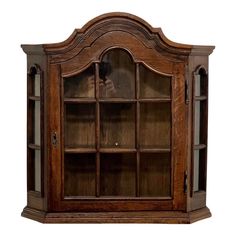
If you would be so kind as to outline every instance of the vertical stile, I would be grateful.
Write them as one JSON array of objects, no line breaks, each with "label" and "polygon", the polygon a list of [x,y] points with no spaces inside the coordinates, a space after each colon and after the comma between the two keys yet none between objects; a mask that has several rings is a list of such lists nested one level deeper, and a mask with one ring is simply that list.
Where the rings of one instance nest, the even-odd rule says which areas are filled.
[{"label": "vertical stile", "polygon": [[95,63],[95,88],[96,106],[96,128],[95,132],[96,140],[95,139],[96,145],[96,197],[99,197],[100,195],[100,155],[99,151],[100,147],[100,113],[99,94],[99,64],[97,63]]},{"label": "vertical stile", "polygon": [[[62,122],[61,123],[61,135],[62,133],[61,142],[61,150],[63,158],[62,159],[62,178],[62,189],[61,193],[62,195],[62,199],[64,198],[65,194],[65,159],[65,129],[66,115],[66,105],[64,101],[64,79],[62,76],[59,81],[60,83],[61,95],[60,93],[61,103],[61,118],[60,118]],[[59,72],[60,70],[60,75],[61,73],[61,68],[59,65],[58,68]]]},{"label": "vertical stile", "polygon": [[140,92],[139,92],[140,90],[139,85],[140,87],[139,78],[140,80],[139,73],[139,63],[136,63],[136,100],[137,98],[136,105],[136,134],[135,132],[136,139],[136,151],[137,149],[136,156],[136,197],[139,197],[140,195],[140,157],[139,146],[140,128],[140,105],[139,100]]}]

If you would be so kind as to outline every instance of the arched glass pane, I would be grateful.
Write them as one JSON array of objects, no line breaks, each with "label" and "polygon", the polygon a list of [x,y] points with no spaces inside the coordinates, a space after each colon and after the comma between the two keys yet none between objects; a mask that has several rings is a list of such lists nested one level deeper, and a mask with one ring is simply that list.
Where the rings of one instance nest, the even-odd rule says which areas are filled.
[{"label": "arched glass pane", "polygon": [[171,91],[171,77],[165,76],[154,72],[150,70],[141,64],[140,65],[140,97],[143,98],[151,98],[166,97],[170,97]]},{"label": "arched glass pane", "polygon": [[100,80],[99,81],[99,91],[100,97],[105,98],[135,98],[135,65],[131,57],[125,50],[119,49],[113,49],[105,53],[100,64],[99,73]]},{"label": "arched glass pane", "polygon": [[207,94],[207,75],[205,70],[204,69],[200,69],[199,72],[199,74],[195,75],[194,80],[195,78],[195,96],[206,96]]},{"label": "arched glass pane", "polygon": [[95,92],[95,86],[94,65],[92,65],[84,71],[77,75],[67,78],[64,79],[64,96],[67,98],[72,97],[77,98],[75,97],[82,98],[94,98]]}]

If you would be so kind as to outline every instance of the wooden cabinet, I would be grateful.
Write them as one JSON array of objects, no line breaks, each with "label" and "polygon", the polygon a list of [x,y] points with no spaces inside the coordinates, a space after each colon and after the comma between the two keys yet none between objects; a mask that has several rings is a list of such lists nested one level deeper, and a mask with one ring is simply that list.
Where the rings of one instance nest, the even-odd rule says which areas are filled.
[{"label": "wooden cabinet", "polygon": [[22,215],[35,220],[48,223],[73,222],[141,222],[166,223],[189,223],[211,216],[206,204],[207,145],[208,67],[208,56],[213,50],[214,46],[197,46],[174,43],[166,38],[160,28],[154,28],[138,17],[123,13],[113,13],[100,16],[87,23],[82,29],[78,29],[64,42],[53,44],[31,45],[21,45],[27,56],[28,83],[27,98],[28,111],[27,134],[27,205],[24,209]]}]

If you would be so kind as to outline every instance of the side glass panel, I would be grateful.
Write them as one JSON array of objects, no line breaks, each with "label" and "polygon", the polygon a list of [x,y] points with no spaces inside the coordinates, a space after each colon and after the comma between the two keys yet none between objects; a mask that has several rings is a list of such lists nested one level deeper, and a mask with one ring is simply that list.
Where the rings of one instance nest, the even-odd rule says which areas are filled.
[{"label": "side glass panel", "polygon": [[34,104],[35,105],[34,108],[34,144],[36,145],[40,145],[40,137],[41,139],[40,130],[40,101],[35,101]]},{"label": "side glass panel", "polygon": [[195,96],[206,96],[207,94],[207,76],[206,76],[204,71],[199,72],[203,74],[199,74],[195,75]]},{"label": "side glass panel", "polygon": [[95,96],[95,83],[94,68],[94,64],[87,69],[78,75],[76,75],[72,77],[64,79],[64,97],[69,98],[94,98]]},{"label": "side glass panel", "polygon": [[36,150],[34,151],[35,153],[35,160],[34,162],[35,166],[34,164],[35,176],[35,191],[39,191],[40,193],[41,189],[41,154],[40,150]]},{"label": "side glass panel", "polygon": [[143,98],[147,98],[170,97],[171,89],[171,78],[154,72],[142,65],[140,65],[140,97]]},{"label": "side glass panel", "polygon": [[102,60],[100,64],[99,77],[100,77],[99,88],[99,93],[101,98],[135,98],[135,65],[132,60],[131,56],[124,50],[120,49],[113,49],[105,53]]},{"label": "side glass panel", "polygon": [[41,146],[41,128],[42,130],[41,118],[41,72],[38,66],[32,66],[28,78],[28,135],[28,176],[28,191],[32,191],[41,192],[42,188],[41,183],[42,171]]},{"label": "side glass panel", "polygon": [[40,74],[36,74],[34,78],[34,96],[39,96],[40,98]]},{"label": "side glass panel", "polygon": [[193,192],[204,191],[206,190],[206,171],[207,149],[207,81],[208,83],[206,72],[202,67],[196,74],[195,72],[194,81],[194,90],[193,94],[194,94],[193,104],[194,118],[193,117],[194,123],[193,122],[194,128],[193,145],[193,156],[192,160],[193,164],[192,163],[193,169]]}]

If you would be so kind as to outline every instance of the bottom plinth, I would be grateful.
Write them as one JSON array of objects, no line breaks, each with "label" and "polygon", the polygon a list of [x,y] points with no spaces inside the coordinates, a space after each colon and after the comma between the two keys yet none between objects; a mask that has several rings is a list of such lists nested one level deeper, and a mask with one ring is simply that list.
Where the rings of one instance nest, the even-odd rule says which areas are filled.
[{"label": "bottom plinth", "polygon": [[62,213],[64,212],[56,213],[52,213],[40,211],[27,207],[25,207],[22,213],[22,216],[30,219],[38,221],[42,223],[163,223],[186,224],[193,223],[193,222],[210,217],[211,213],[207,207],[190,212],[172,211],[158,211],[152,212],[148,211],[132,212],[79,212]]}]

